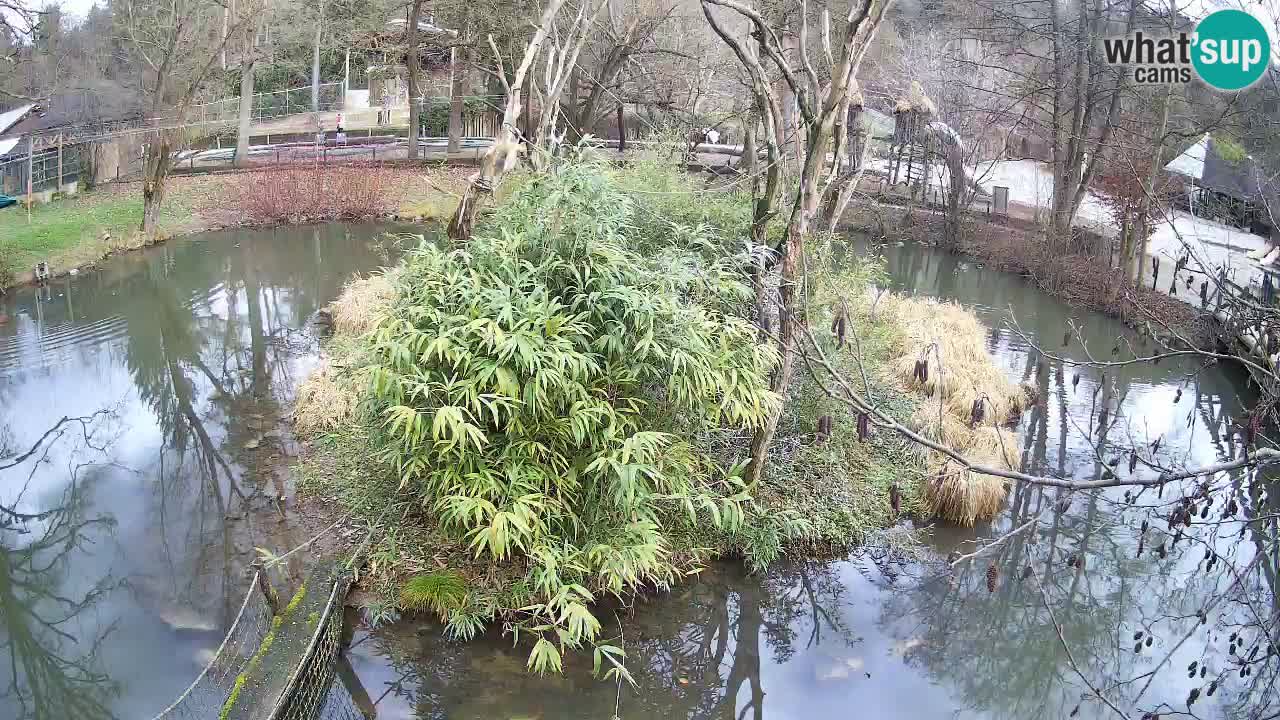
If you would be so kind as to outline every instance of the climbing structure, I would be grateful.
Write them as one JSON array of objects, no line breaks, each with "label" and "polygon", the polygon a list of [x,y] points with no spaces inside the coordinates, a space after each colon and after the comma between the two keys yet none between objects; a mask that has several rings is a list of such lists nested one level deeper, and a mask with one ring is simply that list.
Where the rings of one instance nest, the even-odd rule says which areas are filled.
[{"label": "climbing structure", "polygon": [[894,109],[894,133],[890,148],[891,156],[890,183],[895,184],[906,183],[913,195],[927,187],[930,164],[925,139],[925,130],[936,114],[936,106],[925,94],[919,82],[913,80],[907,97],[897,100]]}]

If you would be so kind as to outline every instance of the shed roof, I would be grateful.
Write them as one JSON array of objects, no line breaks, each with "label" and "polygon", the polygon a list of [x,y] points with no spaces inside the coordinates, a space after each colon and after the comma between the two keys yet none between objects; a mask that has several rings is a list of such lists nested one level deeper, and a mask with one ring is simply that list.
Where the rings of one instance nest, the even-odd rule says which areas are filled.
[{"label": "shed roof", "polygon": [[34,104],[26,104],[0,114],[0,134],[3,134],[25,117],[37,106]]},{"label": "shed roof", "polygon": [[1204,172],[1205,158],[1210,135],[1206,132],[1202,137],[1190,146],[1166,165],[1166,171],[1177,173],[1198,181],[1202,179]]}]

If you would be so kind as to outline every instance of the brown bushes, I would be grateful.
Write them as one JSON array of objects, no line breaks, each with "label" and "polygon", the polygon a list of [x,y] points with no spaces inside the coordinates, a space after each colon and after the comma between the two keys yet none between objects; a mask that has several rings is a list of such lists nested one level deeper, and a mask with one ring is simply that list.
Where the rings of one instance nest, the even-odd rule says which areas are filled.
[{"label": "brown bushes", "polygon": [[[1208,331],[1197,308],[1149,287],[1138,287],[1120,270],[1109,266],[1108,259],[1096,254],[1110,242],[1092,233],[1080,231],[1066,254],[1050,247],[1041,230],[1028,221],[1011,218],[1004,224],[989,222],[985,217],[969,214],[962,219],[961,239],[955,251],[974,257],[993,269],[1024,275],[1035,282],[1040,289],[1074,306],[1094,310],[1130,323],[1150,319],[1153,325],[1167,325],[1186,337],[1205,339]],[[851,207],[842,224],[844,228],[896,240],[900,239],[933,244],[943,237],[944,225],[942,214],[918,208],[907,209],[864,202]]]},{"label": "brown bushes", "polygon": [[960,251],[976,258],[994,269],[1021,274],[1033,280],[1039,288],[1073,306],[1091,309],[1128,322],[1151,320],[1154,325],[1167,325],[1187,337],[1200,337],[1201,311],[1160,291],[1138,286],[1120,269],[1110,267],[1105,259],[1082,254],[1061,254],[1051,249],[1042,237],[1008,228],[988,225],[969,235],[961,245]]},{"label": "brown bushes", "polygon": [[372,164],[351,164],[347,165],[303,165],[248,172],[236,176],[232,201],[250,224],[284,224],[346,219],[369,219],[383,215],[391,209],[395,199],[389,197],[396,176],[383,166]]}]

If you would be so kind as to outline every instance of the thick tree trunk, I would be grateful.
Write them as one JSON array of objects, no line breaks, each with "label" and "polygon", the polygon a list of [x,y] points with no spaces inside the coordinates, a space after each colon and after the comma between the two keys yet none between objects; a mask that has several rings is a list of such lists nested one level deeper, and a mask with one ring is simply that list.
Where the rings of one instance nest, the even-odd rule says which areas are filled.
[{"label": "thick tree trunk", "polygon": [[460,152],[463,128],[462,124],[464,101],[464,80],[465,72],[463,52],[460,48],[455,46],[451,51],[451,76],[450,107],[448,125],[448,141],[447,152],[451,155]]},{"label": "thick tree trunk", "polygon": [[242,59],[241,68],[240,97],[237,138],[234,160],[235,167],[246,167],[249,163],[250,138],[255,79],[256,57]]},{"label": "thick tree trunk", "polygon": [[949,248],[954,249],[959,246],[961,230],[961,214],[966,181],[962,153],[960,147],[953,144],[945,148],[949,179],[947,187],[944,227],[944,238]]},{"label": "thick tree trunk", "polygon": [[420,60],[418,51],[419,21],[423,0],[414,0],[410,7],[408,19],[407,42],[408,47],[407,64],[409,99],[409,121],[407,159],[417,159],[419,152],[419,119],[420,111],[418,99],[419,92],[418,85],[420,70]]},{"label": "thick tree trunk", "polygon": [[[826,163],[826,156],[834,122],[834,117],[828,117],[810,129],[800,177],[800,190],[787,227],[786,238],[780,262],[778,333],[780,364],[772,378],[771,390],[785,399],[794,373],[796,356],[804,321],[801,313],[799,300],[804,292],[804,277],[800,271],[805,239],[809,231],[809,225],[821,199],[819,180]],[[769,448],[775,435],[781,415],[781,411],[770,414],[765,426],[756,431],[751,444],[751,461],[749,469],[749,482],[759,482],[762,478]]]},{"label": "thick tree trunk", "polygon": [[820,223],[834,234],[846,207],[863,175],[864,158],[863,151],[866,146],[864,141],[861,120],[863,108],[859,97],[859,104],[849,106],[842,123],[836,125],[836,156],[833,171],[837,175],[826,185],[821,206]]},{"label": "thick tree trunk", "polygon": [[147,240],[156,240],[162,205],[165,197],[167,177],[171,169],[171,147],[167,138],[161,133],[147,145],[144,155],[143,180],[143,219],[139,229]]}]

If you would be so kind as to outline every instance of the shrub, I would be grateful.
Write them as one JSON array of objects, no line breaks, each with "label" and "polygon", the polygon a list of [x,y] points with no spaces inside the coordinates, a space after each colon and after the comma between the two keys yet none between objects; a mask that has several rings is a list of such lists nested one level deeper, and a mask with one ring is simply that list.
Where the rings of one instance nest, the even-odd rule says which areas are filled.
[{"label": "shrub", "polygon": [[766,382],[776,358],[770,347],[756,343],[752,325],[722,310],[752,296],[732,263],[708,260],[682,247],[709,240],[695,228],[652,258],[635,252],[635,207],[601,164],[575,163],[555,167],[545,176],[529,180],[487,220],[467,246],[451,249],[425,244],[409,256],[398,280],[397,303],[371,336],[370,391],[383,418],[383,457],[397,467],[402,483],[438,513],[444,528],[463,537],[477,558],[528,568],[524,582],[534,599],[522,608],[519,626],[537,636],[529,666],[537,670],[558,669],[562,649],[593,641],[600,627],[588,608],[595,588],[619,595],[646,585],[666,586],[685,568],[671,538],[680,529],[708,526],[738,530],[753,510],[734,452],[713,453],[700,440],[726,426],[756,428],[778,405]]},{"label": "shrub", "polygon": [[407,581],[401,589],[401,603],[406,609],[418,611],[431,611],[442,615],[463,606],[467,592],[465,579],[456,572],[447,570],[418,575]]},{"label": "shrub", "polygon": [[247,172],[240,176],[240,182],[236,183],[233,202],[251,224],[277,224],[300,223],[342,219],[369,219],[385,214],[389,208],[389,194],[394,178],[387,168],[371,164],[352,164],[348,165],[303,165]]}]

